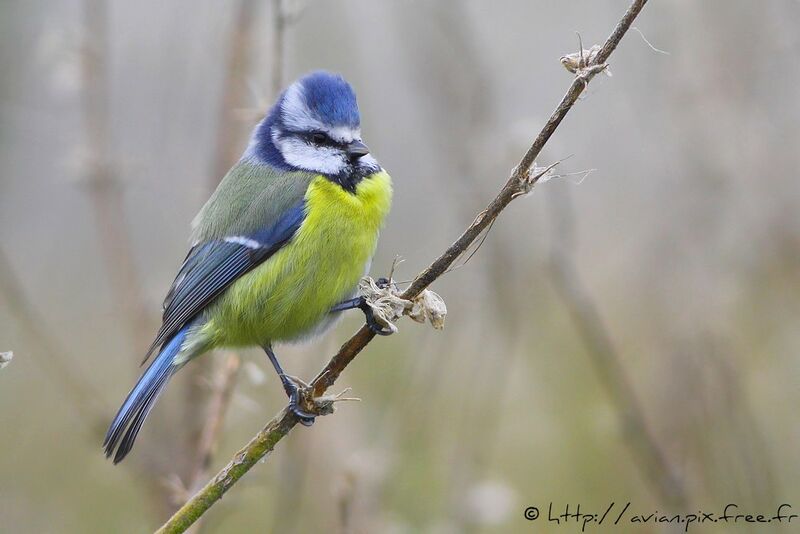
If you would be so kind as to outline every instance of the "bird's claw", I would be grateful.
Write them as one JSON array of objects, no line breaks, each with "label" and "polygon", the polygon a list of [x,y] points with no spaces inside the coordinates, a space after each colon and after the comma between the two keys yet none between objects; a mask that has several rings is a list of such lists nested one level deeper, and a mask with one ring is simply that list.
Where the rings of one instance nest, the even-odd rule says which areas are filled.
[{"label": "bird's claw", "polygon": [[[372,309],[368,304],[365,298],[361,296],[361,301],[359,307],[364,313],[367,326],[369,327],[372,332],[378,335],[386,336],[391,335],[394,331],[385,327],[377,322]],[[385,277],[381,277],[374,281],[378,288],[385,289],[391,285],[391,280]]]},{"label": "bird's claw", "polygon": [[334,412],[334,404],[338,402],[347,401],[359,401],[362,399],[344,396],[351,391],[349,387],[338,394],[332,395],[323,395],[319,397],[314,397],[313,387],[296,377],[289,375],[283,375],[285,379],[284,386],[289,397],[289,410],[296,416],[301,424],[307,427],[313,425],[316,417],[330,414]]},{"label": "bird's claw", "polygon": [[[358,307],[361,309],[365,316],[366,326],[375,334],[383,336],[393,335],[394,331],[381,325],[375,318],[374,313],[364,297],[361,297],[361,301]],[[377,280],[379,285],[383,280],[387,285],[389,282],[385,278]]]},{"label": "bird's claw", "polygon": [[[366,325],[375,334],[385,336],[392,334],[397,330],[390,325],[384,325],[378,322],[375,317],[375,313],[364,295],[338,303],[330,309],[331,312],[338,312],[358,308],[364,313]],[[392,280],[382,277],[374,281],[375,286],[382,290],[387,288],[392,285]]]},{"label": "bird's claw", "polygon": [[303,408],[303,400],[307,397],[310,392],[310,386],[298,378],[290,375],[284,375],[287,380],[284,383],[284,388],[289,398],[289,410],[297,416],[300,423],[304,426],[312,426],[315,421],[317,414],[312,413]]}]

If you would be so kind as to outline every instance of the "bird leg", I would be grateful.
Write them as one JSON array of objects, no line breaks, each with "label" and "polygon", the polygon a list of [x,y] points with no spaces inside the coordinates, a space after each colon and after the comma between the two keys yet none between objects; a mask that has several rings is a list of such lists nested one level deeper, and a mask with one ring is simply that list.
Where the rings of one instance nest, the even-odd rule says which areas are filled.
[{"label": "bird leg", "polygon": [[[364,313],[366,323],[372,332],[378,335],[386,336],[391,335],[393,331],[384,329],[384,327],[378,323],[374,316],[373,310],[362,295],[351,299],[340,302],[331,308],[330,312],[338,312],[358,308]],[[379,287],[385,287],[390,283],[388,279],[384,278],[379,278],[376,282]]]},{"label": "bird leg", "polygon": [[285,391],[289,399],[289,408],[298,418],[300,423],[306,426],[310,426],[314,423],[316,415],[305,410],[301,405],[301,390],[306,390],[309,386],[302,381],[285,373],[277,359],[270,345],[263,347],[269,359],[276,371],[281,381]]}]

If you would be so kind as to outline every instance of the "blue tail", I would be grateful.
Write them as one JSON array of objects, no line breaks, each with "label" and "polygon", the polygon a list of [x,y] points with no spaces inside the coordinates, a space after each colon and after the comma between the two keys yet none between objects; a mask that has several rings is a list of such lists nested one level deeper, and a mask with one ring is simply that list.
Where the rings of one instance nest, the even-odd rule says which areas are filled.
[{"label": "blue tail", "polygon": [[107,458],[114,454],[113,463],[118,463],[129,453],[132,448],[137,435],[144,421],[170,378],[180,367],[173,364],[175,357],[179,352],[190,326],[187,325],[176,334],[162,349],[158,355],[152,362],[131,391],[115,417],[106,435],[103,445]]}]

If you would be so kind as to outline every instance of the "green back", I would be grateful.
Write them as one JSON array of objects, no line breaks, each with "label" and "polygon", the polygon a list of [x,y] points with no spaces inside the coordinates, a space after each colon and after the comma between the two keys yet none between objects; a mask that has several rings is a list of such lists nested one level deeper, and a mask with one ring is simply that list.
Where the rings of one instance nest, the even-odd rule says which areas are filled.
[{"label": "green back", "polygon": [[242,160],[232,167],[193,221],[192,244],[231,235],[246,235],[273,224],[288,210],[303,199],[309,184],[315,178],[314,174],[306,172],[287,172],[276,169],[268,165]]}]

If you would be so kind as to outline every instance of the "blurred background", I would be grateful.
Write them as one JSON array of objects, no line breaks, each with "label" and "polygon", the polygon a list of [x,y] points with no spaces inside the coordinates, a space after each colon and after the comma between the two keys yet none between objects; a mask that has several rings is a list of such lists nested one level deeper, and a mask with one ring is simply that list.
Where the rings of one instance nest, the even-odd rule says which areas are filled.
[{"label": "blurred background", "polygon": [[[628,500],[634,512],[719,512],[731,501],[750,513],[772,514],[781,502],[800,510],[800,424],[800,328],[800,63],[800,2],[672,1],[648,4],[610,61],[613,77],[598,76],[539,157],[541,166],[566,158],[552,179],[506,209],[472,259],[434,284],[450,309],[443,332],[402,320],[399,334],[377,340],[349,367],[335,388],[351,387],[361,403],[347,403],[309,429],[298,427],[207,514],[200,528],[207,532],[577,532],[579,527],[525,521],[524,507],[573,504],[595,512]],[[364,139],[395,180],[395,202],[372,268],[373,277],[387,274],[396,255],[403,256],[394,278],[408,281],[451,243],[497,191],[573,80],[558,58],[577,49],[577,31],[586,47],[604,40],[627,7],[627,0],[449,1],[206,1],[2,0],[0,18],[0,352],[14,350],[14,360],[0,372],[0,530],[4,532],[147,532],[158,526],[194,486],[211,476],[196,459],[210,453],[215,472],[286,403],[283,391],[260,350],[207,356],[178,375],[143,430],[131,457],[114,468],[99,447],[107,425],[140,372],[138,364],[158,325],[161,300],[186,252],[189,222],[245,145],[250,129],[285,84],[314,68],[340,71],[358,90]],[[279,350],[288,372],[310,379],[364,319],[354,311],[323,339]],[[198,450],[209,418],[223,420],[213,448]],[[665,532],[650,524],[617,526],[615,531]],[[700,525],[695,532],[728,532],[726,525]],[[738,524],[736,532],[765,532],[765,528]]]}]

